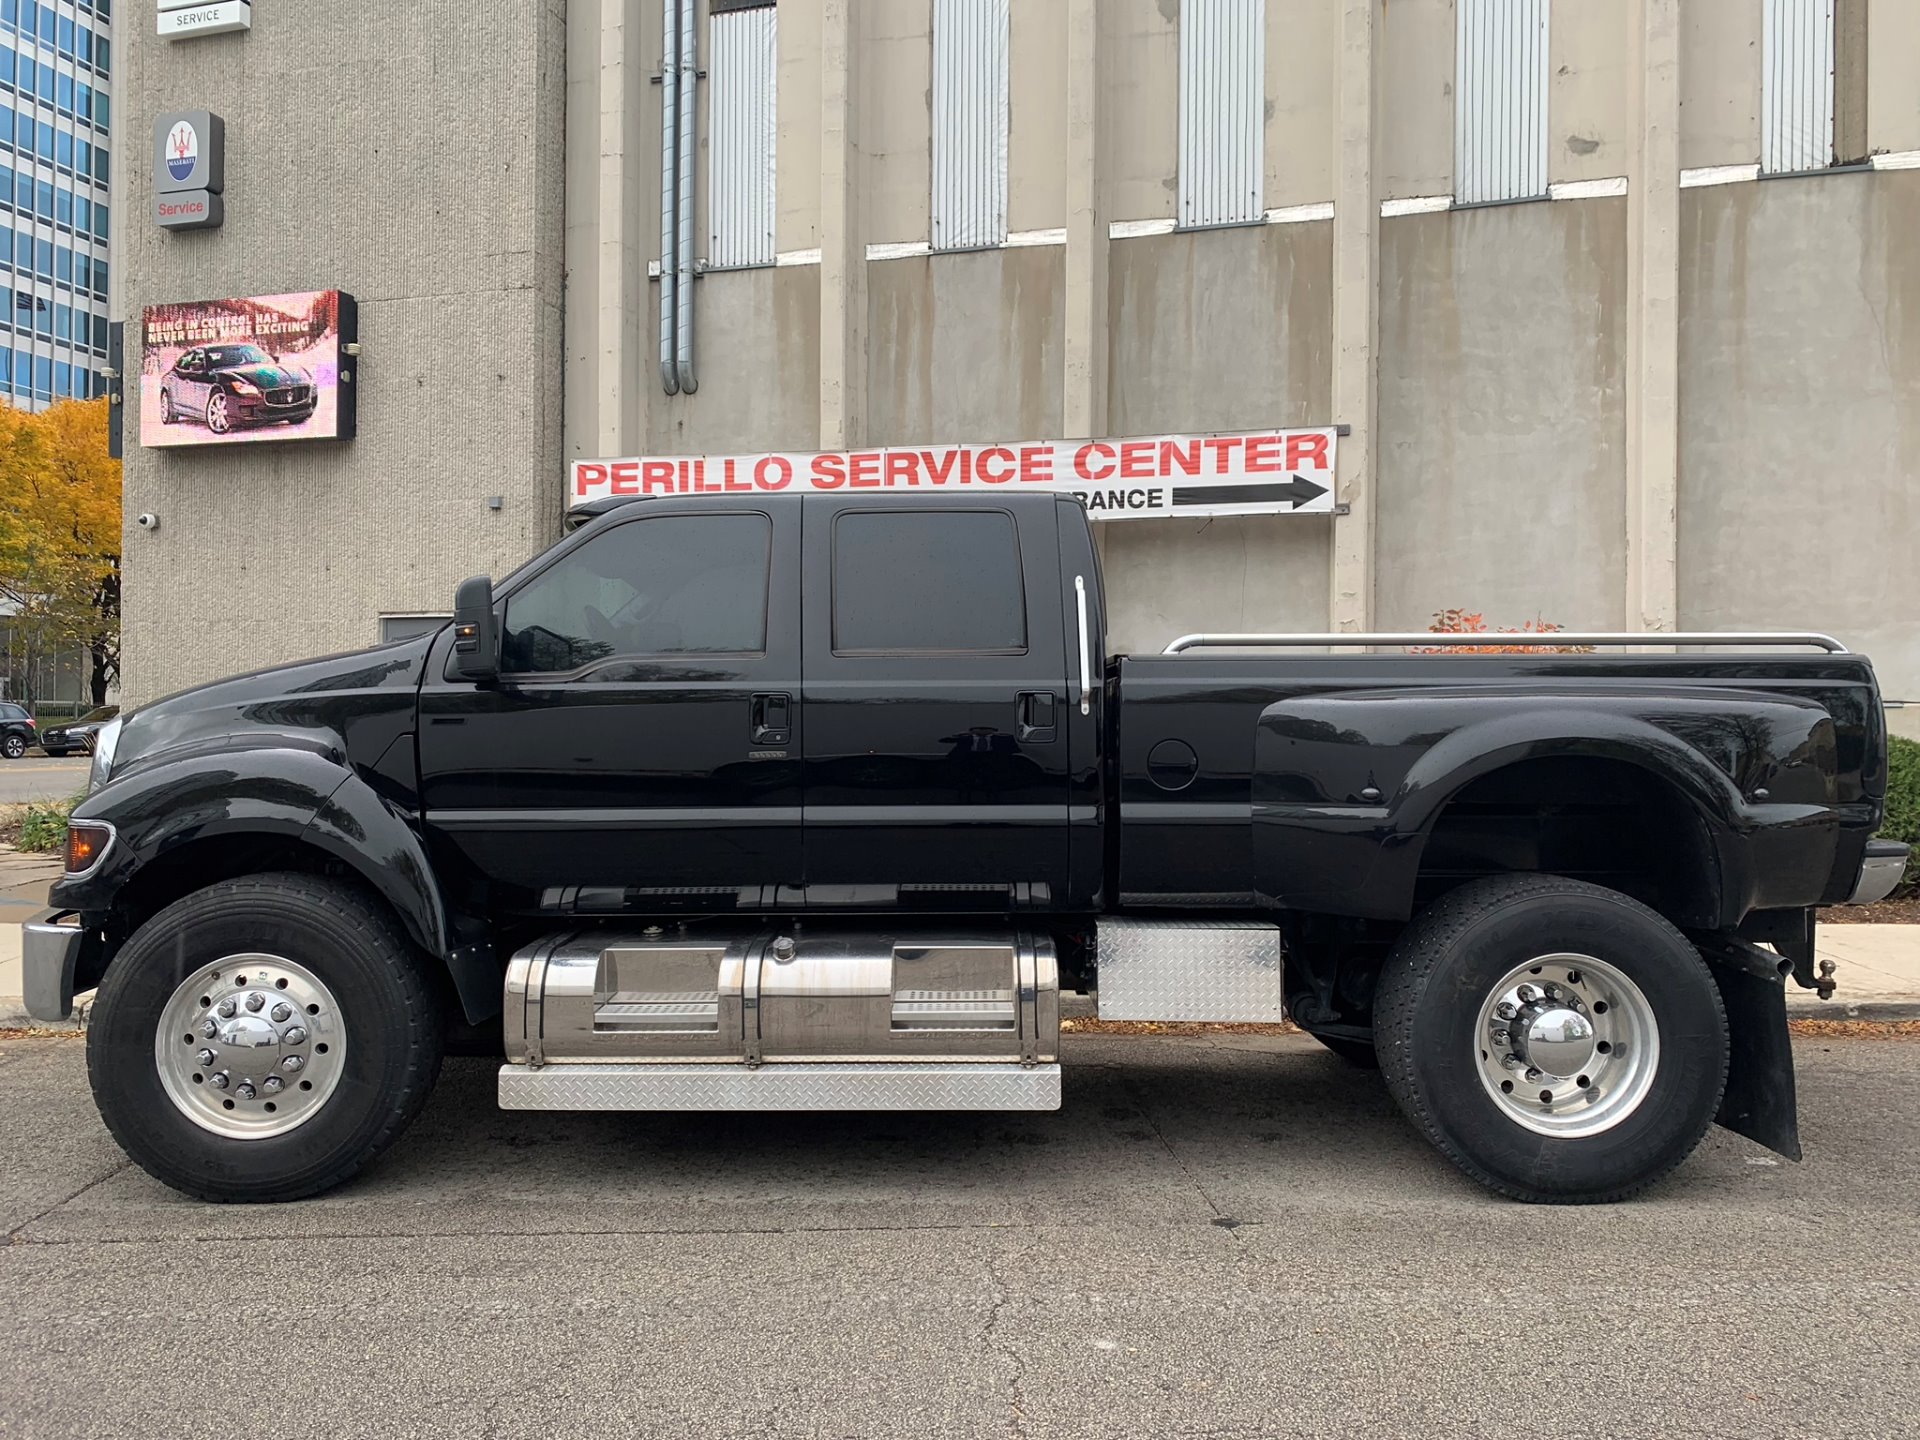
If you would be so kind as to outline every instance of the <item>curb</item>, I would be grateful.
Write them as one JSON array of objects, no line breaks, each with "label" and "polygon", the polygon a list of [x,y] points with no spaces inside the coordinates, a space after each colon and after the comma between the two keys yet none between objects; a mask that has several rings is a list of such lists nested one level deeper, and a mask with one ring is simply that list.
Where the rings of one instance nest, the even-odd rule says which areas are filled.
[{"label": "curb", "polygon": [[13,997],[0,999],[0,1030],[31,1030],[53,1032],[83,1033],[86,1029],[92,998],[90,993],[85,999],[76,999],[71,1017],[64,1021],[46,1021],[33,1017],[25,1010],[23,1002]]},{"label": "curb", "polygon": [[1790,999],[1787,1004],[1787,1017],[1790,1021],[1803,1020],[1890,1022],[1920,1020],[1920,998],[1849,1003],[1838,1001],[1821,1001],[1816,998]]}]

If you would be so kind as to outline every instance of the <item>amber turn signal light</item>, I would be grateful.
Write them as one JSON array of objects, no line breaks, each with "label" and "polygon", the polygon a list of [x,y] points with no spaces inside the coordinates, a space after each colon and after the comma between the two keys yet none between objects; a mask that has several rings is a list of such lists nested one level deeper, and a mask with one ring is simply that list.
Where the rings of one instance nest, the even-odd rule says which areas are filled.
[{"label": "amber turn signal light", "polygon": [[112,831],[104,826],[75,822],[69,824],[65,856],[65,869],[68,874],[77,874],[87,871],[100,860],[112,838]]}]

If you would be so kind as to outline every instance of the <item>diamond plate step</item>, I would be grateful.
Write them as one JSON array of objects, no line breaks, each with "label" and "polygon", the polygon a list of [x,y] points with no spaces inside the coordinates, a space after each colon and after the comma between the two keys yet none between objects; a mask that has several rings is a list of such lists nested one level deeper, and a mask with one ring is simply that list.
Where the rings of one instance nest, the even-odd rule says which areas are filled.
[{"label": "diamond plate step", "polygon": [[980,1111],[1057,1110],[1060,1106],[1060,1066],[998,1063],[767,1064],[754,1069],[734,1065],[641,1063],[593,1065],[501,1066],[498,1083],[500,1108],[511,1110],[688,1111],[758,1110],[875,1111]]}]

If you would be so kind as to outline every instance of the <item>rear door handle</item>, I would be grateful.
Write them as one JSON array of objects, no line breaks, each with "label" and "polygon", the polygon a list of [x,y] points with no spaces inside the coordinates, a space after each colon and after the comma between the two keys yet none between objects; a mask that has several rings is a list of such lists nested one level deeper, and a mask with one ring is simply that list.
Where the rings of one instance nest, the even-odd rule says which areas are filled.
[{"label": "rear door handle", "polygon": [[751,741],[758,746],[781,746],[790,744],[792,697],[786,693],[759,693],[752,696],[750,712]]},{"label": "rear door handle", "polygon": [[1021,742],[1043,743],[1053,741],[1057,736],[1057,696],[1051,692],[1022,692],[1019,697],[1019,715],[1018,738]]}]

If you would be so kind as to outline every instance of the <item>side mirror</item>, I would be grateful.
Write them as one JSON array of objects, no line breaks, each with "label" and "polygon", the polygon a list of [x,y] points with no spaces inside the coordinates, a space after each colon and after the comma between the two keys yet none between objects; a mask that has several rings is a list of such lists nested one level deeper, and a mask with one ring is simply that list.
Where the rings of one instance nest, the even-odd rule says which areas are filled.
[{"label": "side mirror", "polygon": [[454,659],[456,671],[464,678],[478,682],[494,680],[499,674],[500,635],[496,622],[490,577],[482,575],[465,580],[457,587],[454,609]]}]

